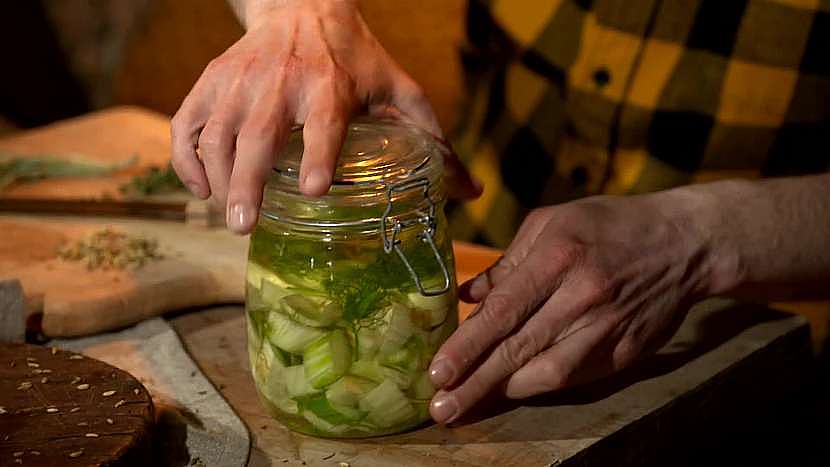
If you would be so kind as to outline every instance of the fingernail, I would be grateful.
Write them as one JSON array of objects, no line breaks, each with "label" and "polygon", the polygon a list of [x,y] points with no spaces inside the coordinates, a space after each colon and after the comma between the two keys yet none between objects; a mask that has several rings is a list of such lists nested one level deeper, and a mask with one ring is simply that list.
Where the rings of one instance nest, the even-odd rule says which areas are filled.
[{"label": "fingernail", "polygon": [[439,423],[449,423],[455,420],[458,414],[458,407],[457,403],[452,395],[444,395],[438,396],[431,402],[430,412],[434,420]]},{"label": "fingernail", "polygon": [[227,212],[227,217],[226,222],[229,229],[238,232],[243,232],[249,220],[250,214],[242,203],[234,203]]},{"label": "fingernail", "polygon": [[207,195],[204,191],[200,185],[194,182],[189,182],[188,181],[187,186],[190,192],[196,196],[202,199],[204,199]]},{"label": "fingernail", "polygon": [[303,192],[307,194],[318,195],[322,195],[328,192],[329,186],[329,181],[327,176],[319,170],[315,170],[306,175],[303,181]]},{"label": "fingernail", "polygon": [[445,357],[440,357],[431,365],[430,372],[430,378],[434,386],[438,388],[441,388],[445,386],[453,380],[455,376],[455,372],[454,365]]}]

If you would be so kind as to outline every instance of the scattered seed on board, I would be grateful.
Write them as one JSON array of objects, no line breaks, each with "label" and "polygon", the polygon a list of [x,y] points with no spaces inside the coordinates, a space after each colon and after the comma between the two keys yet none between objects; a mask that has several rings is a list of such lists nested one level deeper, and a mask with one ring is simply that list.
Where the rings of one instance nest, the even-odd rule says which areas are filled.
[{"label": "scattered seed on board", "polygon": [[114,406],[114,408],[117,408],[125,404],[125,400],[124,399],[120,399]]},{"label": "scattered seed on board", "polygon": [[69,359],[75,360],[79,360],[85,358],[81,355],[75,354],[70,356]]},{"label": "scattered seed on board", "polygon": [[96,438],[100,436],[96,433],[87,433],[86,432],[85,437],[90,438]]},{"label": "scattered seed on board", "polygon": [[104,397],[108,397],[113,395],[117,392],[114,390],[109,390],[102,393],[103,398]]},{"label": "scattered seed on board", "polygon": [[107,418],[106,421],[106,423],[112,425],[114,423],[112,419],[111,418]]},{"label": "scattered seed on board", "polygon": [[74,458],[76,458],[82,455],[83,453],[83,449],[80,449],[80,450],[72,452],[69,455],[69,457]]},{"label": "scattered seed on board", "polygon": [[74,385],[81,381],[81,378],[79,377],[74,377],[70,384]]},{"label": "scattered seed on board", "polygon": [[42,377],[40,381],[41,383],[42,384],[46,384],[48,382],[48,378],[47,377],[43,377],[43,379]]},{"label": "scattered seed on board", "polygon": [[23,381],[25,382],[21,382],[19,386],[18,385],[17,390],[27,390],[31,388],[32,387],[32,383],[28,381]]},{"label": "scattered seed on board", "polygon": [[84,383],[84,384],[77,385],[76,388],[79,390],[85,390],[89,388],[90,387],[89,384]]},{"label": "scattered seed on board", "polygon": [[74,413],[80,411],[80,407],[75,407],[70,410],[70,413]]},{"label": "scattered seed on board", "polygon": [[49,413],[55,413],[59,411],[60,410],[54,407],[49,407],[51,408],[47,408],[46,412]]}]

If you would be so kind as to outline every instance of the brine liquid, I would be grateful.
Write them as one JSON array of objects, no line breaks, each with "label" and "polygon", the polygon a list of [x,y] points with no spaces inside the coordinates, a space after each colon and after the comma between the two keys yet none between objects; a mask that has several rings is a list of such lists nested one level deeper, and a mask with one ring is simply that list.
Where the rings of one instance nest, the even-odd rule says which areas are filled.
[{"label": "brine liquid", "polygon": [[[248,349],[255,383],[262,400],[273,416],[293,430],[324,437],[366,437],[400,432],[417,426],[429,420],[428,403],[434,393],[427,370],[436,351],[458,325],[455,283],[452,277],[450,290],[439,297],[426,297],[419,293],[412,278],[397,254],[384,252],[379,238],[329,239],[297,235],[262,221],[252,235],[247,280]],[[418,231],[401,234],[402,248],[427,288],[436,288],[443,284],[443,275],[430,247],[415,236]],[[451,275],[454,267],[450,243],[440,230],[435,241]]]}]

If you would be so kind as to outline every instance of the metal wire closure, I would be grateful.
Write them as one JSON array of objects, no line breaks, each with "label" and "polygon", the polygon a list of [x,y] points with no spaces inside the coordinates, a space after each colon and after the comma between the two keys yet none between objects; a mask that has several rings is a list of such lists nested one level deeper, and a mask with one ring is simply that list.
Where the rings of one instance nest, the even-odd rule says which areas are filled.
[{"label": "metal wire closure", "polygon": [[[436,207],[429,195],[430,184],[428,178],[423,177],[392,184],[387,187],[387,205],[384,213],[380,221],[380,227],[385,253],[389,254],[394,250],[403,262],[413,279],[420,293],[424,296],[436,296],[447,292],[450,287],[450,277],[447,267],[436,246],[433,239],[436,227],[435,218]],[[417,224],[424,224],[424,230],[416,236],[430,246],[443,274],[444,284],[440,289],[432,290],[425,290],[420,278],[403,252],[400,247],[400,240],[396,237],[402,229]],[[388,234],[387,223],[393,208],[393,195],[415,189],[423,188],[424,197],[428,207],[428,213],[402,222],[398,219],[395,219],[391,229],[391,239]]]}]

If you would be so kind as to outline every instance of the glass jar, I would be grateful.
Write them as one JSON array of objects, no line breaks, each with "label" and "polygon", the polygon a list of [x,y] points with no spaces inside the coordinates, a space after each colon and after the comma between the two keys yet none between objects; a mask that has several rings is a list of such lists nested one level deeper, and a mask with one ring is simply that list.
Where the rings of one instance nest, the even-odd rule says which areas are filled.
[{"label": "glass jar", "polygon": [[458,325],[454,259],[443,210],[445,197],[442,187],[442,147],[430,135],[414,127],[386,120],[365,120],[350,125],[330,192],[318,199],[301,196],[297,184],[302,146],[302,132],[294,131],[265,188],[261,215],[251,238],[247,276],[248,349],[253,376],[260,398],[271,415],[293,430],[321,437],[366,437],[402,432],[429,420],[428,404],[434,393],[427,370],[435,352]]}]

